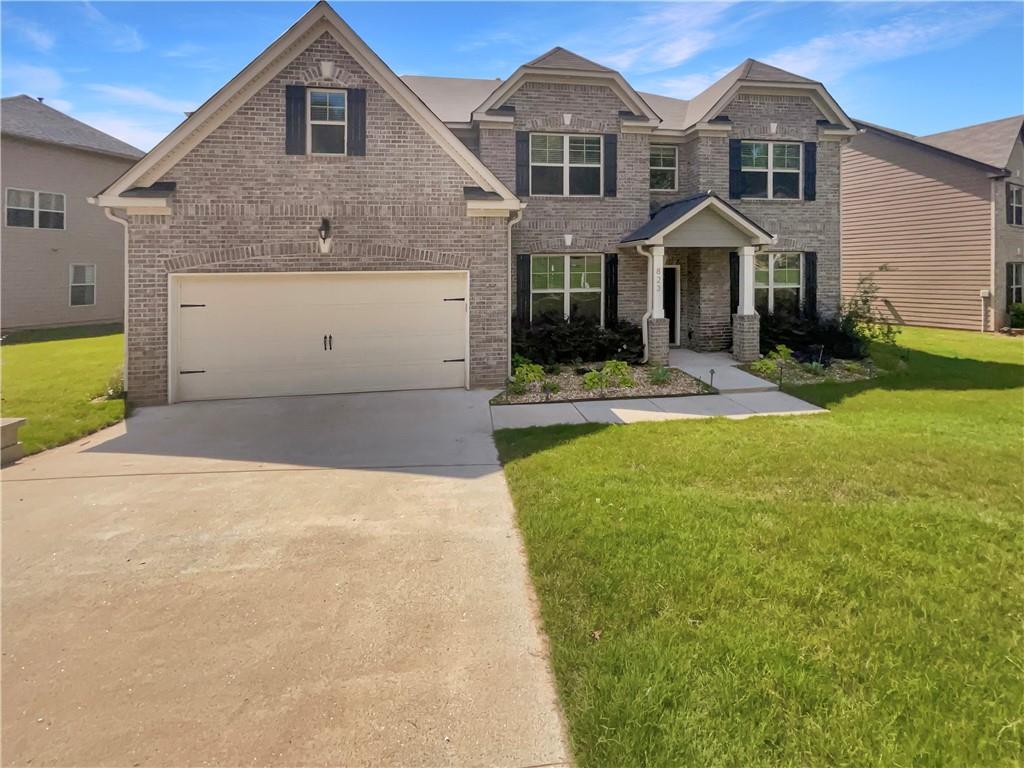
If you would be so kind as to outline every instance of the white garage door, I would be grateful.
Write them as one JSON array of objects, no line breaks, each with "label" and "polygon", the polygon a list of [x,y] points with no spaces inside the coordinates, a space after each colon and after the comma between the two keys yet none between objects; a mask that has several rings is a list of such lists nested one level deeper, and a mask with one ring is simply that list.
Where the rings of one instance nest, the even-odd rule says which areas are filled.
[{"label": "white garage door", "polygon": [[380,272],[370,273],[232,274],[174,276],[171,287],[172,310],[178,314],[170,334],[172,401],[455,387],[467,386],[467,272]]}]

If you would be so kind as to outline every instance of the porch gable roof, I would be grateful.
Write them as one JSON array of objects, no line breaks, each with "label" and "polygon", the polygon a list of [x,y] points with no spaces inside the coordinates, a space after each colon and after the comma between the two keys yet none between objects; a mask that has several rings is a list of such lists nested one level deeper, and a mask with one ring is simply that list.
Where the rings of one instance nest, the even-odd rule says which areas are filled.
[{"label": "porch gable roof", "polygon": [[649,221],[622,239],[619,244],[628,245],[663,245],[665,236],[684,225],[703,211],[711,209],[718,214],[752,244],[759,245],[773,244],[777,240],[776,236],[766,230],[713,192],[709,191],[692,196],[667,205],[658,210]]}]

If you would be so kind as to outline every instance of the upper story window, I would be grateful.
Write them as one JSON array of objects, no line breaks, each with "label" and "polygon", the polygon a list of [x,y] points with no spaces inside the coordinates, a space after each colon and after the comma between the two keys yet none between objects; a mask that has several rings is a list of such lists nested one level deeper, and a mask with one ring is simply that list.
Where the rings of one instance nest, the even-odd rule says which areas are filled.
[{"label": "upper story window", "polygon": [[535,196],[542,195],[565,196],[571,195],[586,196],[600,196],[602,187],[602,137],[586,135],[530,134],[530,195]]},{"label": "upper story window", "polygon": [[741,168],[743,180],[743,198],[778,199],[800,199],[800,191],[802,147],[800,143],[743,141],[741,145]]},{"label": "upper story window", "polygon": [[346,153],[346,129],[347,93],[343,90],[326,90],[309,88],[307,92],[308,106],[308,129],[307,144],[311,154],[335,154],[342,155]]},{"label": "upper story window", "polygon": [[1009,224],[1018,225],[1024,225],[1024,187],[1013,184],[1007,184],[1007,219]]},{"label": "upper story window", "polygon": [[780,314],[797,315],[802,301],[802,253],[763,253],[755,255],[754,264],[755,291],[754,289],[755,308],[759,314]]},{"label": "upper story window", "polygon": [[651,191],[675,191],[677,187],[677,147],[670,145],[650,145],[650,182],[649,187]]},{"label": "upper story window", "polygon": [[604,257],[596,254],[584,255],[560,254],[556,255],[534,255],[531,260],[531,322],[546,317],[579,319],[586,318],[601,323],[603,307],[602,294]]},{"label": "upper story window", "polygon": [[65,196],[61,193],[54,193],[8,188],[6,192],[6,225],[12,227],[51,229],[65,229]]}]

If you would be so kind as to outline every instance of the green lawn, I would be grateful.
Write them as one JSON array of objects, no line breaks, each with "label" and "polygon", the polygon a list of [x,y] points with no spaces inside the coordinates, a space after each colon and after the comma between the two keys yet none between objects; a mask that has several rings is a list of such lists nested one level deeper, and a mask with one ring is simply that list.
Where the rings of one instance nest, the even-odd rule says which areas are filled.
[{"label": "green lawn", "polygon": [[122,363],[124,338],[118,326],[93,326],[81,328],[27,332],[10,337],[2,346],[2,416],[23,416],[29,421],[18,433],[28,454],[66,443],[124,418],[124,400],[112,400],[93,403],[93,399],[104,393],[109,380]]},{"label": "green lawn", "polygon": [[609,427],[586,425],[498,432],[497,438],[522,528],[577,760],[581,766],[1018,766],[1024,764],[1024,340],[907,328],[899,338],[908,359],[880,352],[877,361],[894,372],[871,382],[798,388],[793,393],[833,409],[825,416],[659,423]]}]

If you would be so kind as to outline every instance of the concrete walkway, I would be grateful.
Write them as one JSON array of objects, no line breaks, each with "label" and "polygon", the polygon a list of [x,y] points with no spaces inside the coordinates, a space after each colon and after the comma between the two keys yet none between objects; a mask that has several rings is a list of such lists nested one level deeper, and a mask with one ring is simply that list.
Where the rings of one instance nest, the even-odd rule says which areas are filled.
[{"label": "concrete walkway", "polygon": [[743,419],[755,416],[821,414],[827,411],[790,395],[776,391],[746,391],[729,394],[703,395],[676,397],[510,405],[490,407],[494,429],[588,423],[625,424],[642,422],[721,417],[732,419]]},{"label": "concrete walkway", "polygon": [[738,368],[740,363],[727,352],[704,353],[678,348],[670,350],[669,366],[679,369],[713,387],[722,394],[778,391],[776,383],[760,378]]},{"label": "concrete walkway", "polygon": [[3,471],[3,741],[5,765],[431,766],[562,766],[571,761],[513,509],[491,435],[488,392],[452,390],[208,402],[141,409],[125,423],[11,466]]}]

